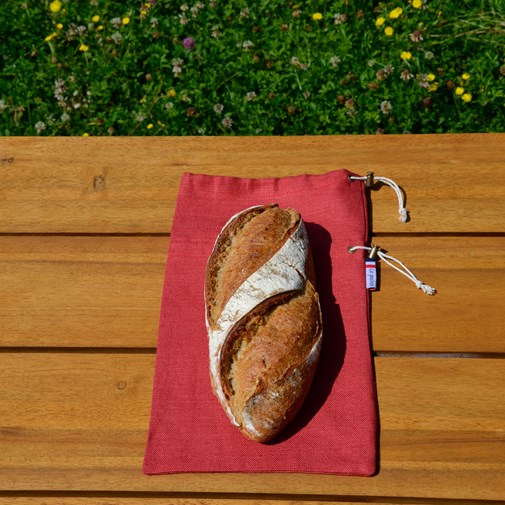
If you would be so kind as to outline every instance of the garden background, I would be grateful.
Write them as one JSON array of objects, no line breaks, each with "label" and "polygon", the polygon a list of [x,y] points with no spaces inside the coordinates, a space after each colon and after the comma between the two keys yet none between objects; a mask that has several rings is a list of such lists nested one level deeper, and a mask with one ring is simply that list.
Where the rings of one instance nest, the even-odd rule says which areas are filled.
[{"label": "garden background", "polygon": [[271,135],[470,132],[505,132],[505,0],[400,0],[389,2],[365,1],[240,1],[94,0],[80,1],[2,0],[0,4],[0,135]]}]

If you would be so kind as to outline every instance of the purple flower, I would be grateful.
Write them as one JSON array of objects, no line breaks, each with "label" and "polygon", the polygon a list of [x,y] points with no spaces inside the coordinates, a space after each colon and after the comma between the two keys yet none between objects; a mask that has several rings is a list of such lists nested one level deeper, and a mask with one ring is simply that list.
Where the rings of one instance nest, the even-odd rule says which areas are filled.
[{"label": "purple flower", "polygon": [[188,51],[192,50],[195,46],[195,40],[191,37],[187,37],[183,40],[182,44]]}]

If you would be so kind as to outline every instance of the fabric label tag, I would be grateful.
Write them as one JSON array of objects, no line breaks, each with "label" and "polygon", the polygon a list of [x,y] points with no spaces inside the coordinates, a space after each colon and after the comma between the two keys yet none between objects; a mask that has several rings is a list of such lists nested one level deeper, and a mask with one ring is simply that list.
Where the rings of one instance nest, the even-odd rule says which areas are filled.
[{"label": "fabric label tag", "polygon": [[367,289],[372,291],[377,289],[377,268],[376,261],[372,259],[367,259],[365,263],[366,287]]}]

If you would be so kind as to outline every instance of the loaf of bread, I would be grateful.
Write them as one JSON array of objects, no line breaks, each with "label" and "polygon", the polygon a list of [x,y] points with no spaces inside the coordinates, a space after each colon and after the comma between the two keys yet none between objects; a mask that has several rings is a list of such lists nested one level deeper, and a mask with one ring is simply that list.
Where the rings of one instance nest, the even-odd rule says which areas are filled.
[{"label": "loaf of bread", "polygon": [[205,282],[206,320],[209,338],[210,373],[213,390],[230,420],[246,437],[259,442],[270,440],[284,428],[300,408],[308,392],[319,358],[322,334],[322,324],[318,295],[315,289],[314,272],[306,230],[300,215],[296,210],[273,204],[249,208],[232,217],[218,236],[207,266]]}]

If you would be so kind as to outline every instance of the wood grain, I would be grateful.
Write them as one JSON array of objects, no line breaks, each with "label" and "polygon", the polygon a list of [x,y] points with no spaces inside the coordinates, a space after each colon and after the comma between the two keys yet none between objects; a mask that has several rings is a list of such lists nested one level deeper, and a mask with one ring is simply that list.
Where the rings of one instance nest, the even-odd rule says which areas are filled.
[{"label": "wood grain", "polygon": [[503,499],[505,486],[505,439],[503,435],[505,403],[497,401],[505,385],[505,361],[490,359],[437,359],[377,358],[376,365],[381,422],[381,459],[379,475],[371,478],[350,478],[325,475],[265,474],[186,474],[144,477],[140,470],[149,416],[154,356],[147,355],[56,353],[2,353],[0,357],[3,391],[0,397],[1,424],[0,433],[0,489],[9,490],[137,491],[199,493],[236,493],[279,494],[321,496],[379,496],[468,499]]},{"label": "wood grain", "polygon": [[[29,347],[155,347],[168,242],[168,237],[52,236],[2,236],[0,240],[0,346]],[[405,262],[422,280],[438,289],[438,294],[433,297],[426,296],[409,281],[386,265],[382,265],[382,290],[372,294],[372,325],[374,350],[382,351],[485,353],[505,353],[502,288],[505,283],[504,253],[505,237],[429,237],[389,236],[377,238],[377,242],[391,254]]]},{"label": "wood grain", "polygon": [[155,347],[156,343],[168,237],[127,237],[5,236],[0,238],[0,346]]},{"label": "wood grain", "polygon": [[247,177],[288,176],[303,173],[322,173],[343,167],[364,175],[368,170],[392,178],[406,190],[412,221],[404,225],[398,222],[396,197],[388,187],[372,193],[375,232],[505,232],[505,187],[498,183],[505,175],[505,134],[461,134],[454,135],[333,136],[321,137],[269,137],[75,138],[48,138],[16,137],[0,139],[0,165],[3,169],[0,190],[0,233],[56,233],[60,232],[95,233],[166,233],[170,231],[179,180],[184,171]]}]

